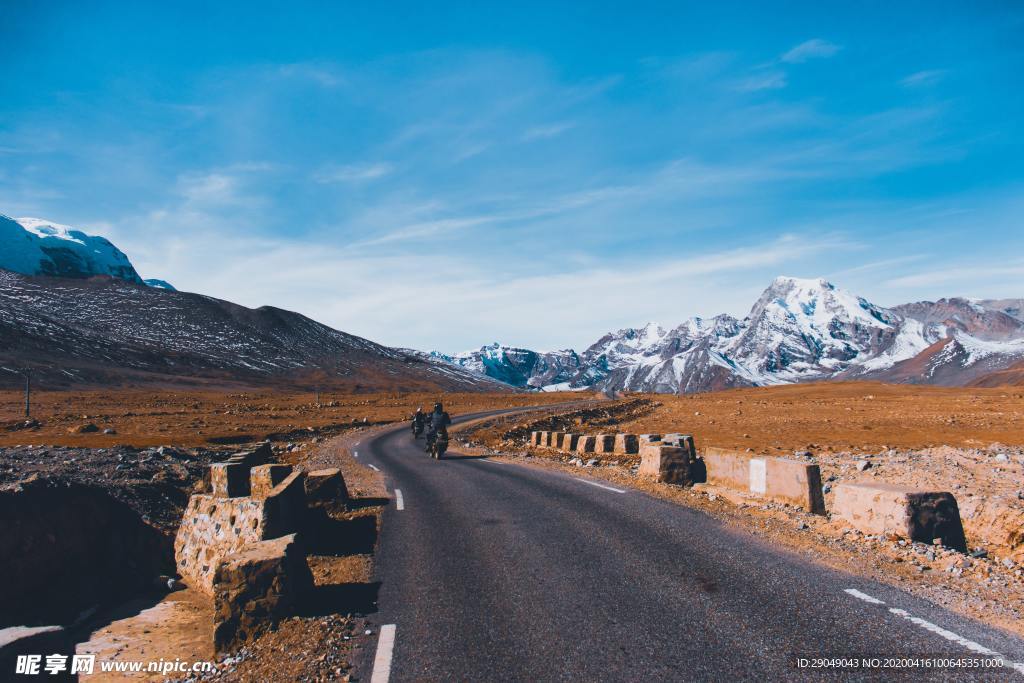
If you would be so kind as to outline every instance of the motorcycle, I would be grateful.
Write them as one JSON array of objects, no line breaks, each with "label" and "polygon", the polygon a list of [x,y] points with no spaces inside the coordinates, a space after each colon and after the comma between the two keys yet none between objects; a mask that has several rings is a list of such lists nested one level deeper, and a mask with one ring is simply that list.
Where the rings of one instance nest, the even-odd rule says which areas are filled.
[{"label": "motorcycle", "polygon": [[428,430],[426,438],[426,446],[425,451],[434,459],[441,459],[448,447],[448,435],[446,431],[440,431]]},{"label": "motorcycle", "polygon": [[411,427],[414,439],[418,439],[422,435],[424,427],[422,422],[418,422],[413,419]]}]

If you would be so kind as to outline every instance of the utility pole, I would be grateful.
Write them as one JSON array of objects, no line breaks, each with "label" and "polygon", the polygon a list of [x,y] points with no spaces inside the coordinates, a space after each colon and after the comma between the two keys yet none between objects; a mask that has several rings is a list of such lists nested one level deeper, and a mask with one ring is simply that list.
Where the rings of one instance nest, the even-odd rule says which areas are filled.
[{"label": "utility pole", "polygon": [[31,383],[31,369],[24,369],[23,373],[25,380],[25,417],[30,419]]}]

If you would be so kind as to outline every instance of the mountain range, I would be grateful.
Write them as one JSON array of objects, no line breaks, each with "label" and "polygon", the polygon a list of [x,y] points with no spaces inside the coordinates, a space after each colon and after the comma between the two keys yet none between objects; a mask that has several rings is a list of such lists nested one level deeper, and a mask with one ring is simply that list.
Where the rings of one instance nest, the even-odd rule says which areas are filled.
[{"label": "mountain range", "polygon": [[579,389],[683,393],[808,381],[859,379],[950,385],[1019,381],[1024,375],[1024,299],[985,300],[953,298],[919,302],[884,308],[840,288],[823,279],[775,278],[742,320],[725,314],[706,319],[693,317],[670,329],[653,323],[609,333],[581,352],[568,349],[548,353],[493,344],[472,351],[451,355],[435,354],[447,361],[520,387],[550,390]]},{"label": "mountain range", "polygon": [[[251,309],[211,297],[179,291],[163,280],[143,280],[126,255],[105,238],[41,219],[0,217],[0,369],[30,368],[52,385],[172,382],[339,386],[353,390],[506,390],[510,389],[628,391],[684,393],[819,380],[865,379],[947,385],[1024,383],[1024,299],[984,300],[953,298],[881,307],[821,279],[775,278],[743,319],[724,314],[708,319],[694,317],[668,329],[653,323],[606,334],[585,350],[537,351],[494,344],[452,355],[387,347],[329,327],[297,313],[271,307]],[[0,385],[18,381],[14,374],[0,372]]]}]

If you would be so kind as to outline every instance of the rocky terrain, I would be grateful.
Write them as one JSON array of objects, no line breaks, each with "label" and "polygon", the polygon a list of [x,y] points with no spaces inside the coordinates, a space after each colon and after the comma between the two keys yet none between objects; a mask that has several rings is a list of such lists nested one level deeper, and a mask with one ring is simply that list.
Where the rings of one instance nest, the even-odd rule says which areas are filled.
[{"label": "rocky terrain", "polygon": [[[207,296],[164,289],[110,277],[84,279],[29,276],[0,269],[0,367],[12,370],[29,367],[44,387],[117,384],[262,385],[320,386],[361,390],[500,390],[508,386],[482,375],[424,355],[391,348],[331,328],[299,314],[271,307],[251,309]],[[22,380],[13,372],[0,372],[0,386],[18,386]]]},{"label": "rocky terrain", "polygon": [[492,345],[473,351],[441,358],[519,387],[642,391],[664,393],[691,393],[745,386],[761,386],[831,379],[868,379],[953,386],[972,383],[991,384],[994,377],[1012,382],[1016,375],[998,374],[1024,359],[1024,324],[1019,300],[971,300],[955,298],[883,308],[824,281],[781,277],[774,280],[742,320],[723,314],[710,319],[692,318],[670,329],[654,324],[609,333],[582,352],[564,350],[547,353]]}]

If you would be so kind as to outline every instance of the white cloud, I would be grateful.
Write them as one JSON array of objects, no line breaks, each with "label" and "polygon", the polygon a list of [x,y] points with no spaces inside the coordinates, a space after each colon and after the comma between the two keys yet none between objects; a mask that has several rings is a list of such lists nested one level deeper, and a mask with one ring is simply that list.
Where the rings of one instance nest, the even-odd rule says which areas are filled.
[{"label": "white cloud", "polygon": [[783,54],[780,58],[781,61],[787,63],[802,63],[815,58],[825,58],[832,57],[841,50],[840,46],[821,39],[816,38],[804,42],[792,48]]}]

